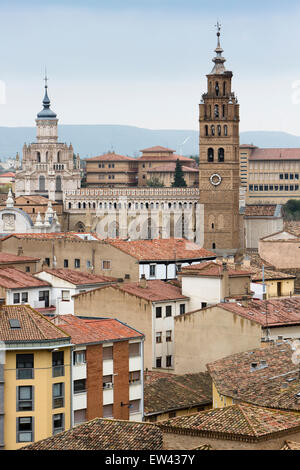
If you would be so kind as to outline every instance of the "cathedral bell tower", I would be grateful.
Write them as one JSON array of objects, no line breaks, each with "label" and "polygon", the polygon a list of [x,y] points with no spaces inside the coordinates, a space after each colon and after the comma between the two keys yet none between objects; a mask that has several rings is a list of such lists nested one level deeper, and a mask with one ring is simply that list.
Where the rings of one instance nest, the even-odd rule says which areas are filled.
[{"label": "cathedral bell tower", "polygon": [[239,169],[239,107],[237,99],[231,89],[232,72],[226,70],[224,64],[226,60],[222,55],[223,50],[220,44],[220,26],[218,22],[217,27],[217,42],[216,55],[213,60],[214,66],[211,73],[207,75],[207,92],[202,95],[199,117],[200,131],[199,170],[200,202],[204,207],[204,247],[213,250],[219,255],[228,255],[235,254],[240,246],[239,225],[239,188],[240,184]]}]

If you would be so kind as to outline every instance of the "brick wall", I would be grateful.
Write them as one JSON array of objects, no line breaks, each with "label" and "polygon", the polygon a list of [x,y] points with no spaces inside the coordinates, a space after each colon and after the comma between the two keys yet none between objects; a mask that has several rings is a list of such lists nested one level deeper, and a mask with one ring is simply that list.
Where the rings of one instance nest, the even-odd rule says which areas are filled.
[{"label": "brick wall", "polygon": [[88,420],[103,416],[103,379],[102,381],[103,374],[102,363],[103,365],[102,352],[102,345],[96,345],[92,346],[87,346],[86,352],[87,370],[87,419]]},{"label": "brick wall", "polygon": [[123,341],[114,343],[113,350],[114,372],[114,405],[113,410],[114,418],[116,419],[129,420],[129,409],[128,405],[121,406],[121,402],[128,404],[129,402],[129,345],[128,341]]}]

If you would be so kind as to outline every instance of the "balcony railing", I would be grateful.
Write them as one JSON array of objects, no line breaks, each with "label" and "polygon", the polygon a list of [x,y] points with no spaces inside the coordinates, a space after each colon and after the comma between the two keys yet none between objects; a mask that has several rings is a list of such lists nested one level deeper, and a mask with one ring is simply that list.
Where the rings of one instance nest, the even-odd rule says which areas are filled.
[{"label": "balcony railing", "polygon": [[56,365],[58,366],[53,366],[52,369],[52,377],[58,377],[63,376],[65,375],[64,366],[65,365]]},{"label": "balcony railing", "polygon": [[32,368],[17,368],[16,371],[16,378],[19,380],[33,379],[34,377],[34,369]]}]

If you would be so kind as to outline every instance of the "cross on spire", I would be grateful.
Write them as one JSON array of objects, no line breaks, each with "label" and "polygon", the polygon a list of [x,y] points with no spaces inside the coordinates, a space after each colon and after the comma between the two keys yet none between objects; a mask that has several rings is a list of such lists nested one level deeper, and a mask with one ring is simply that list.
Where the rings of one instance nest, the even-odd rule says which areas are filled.
[{"label": "cross on spire", "polygon": [[47,88],[48,87],[47,82],[48,84],[47,70],[45,67],[45,79],[44,77],[45,84],[45,88]]}]

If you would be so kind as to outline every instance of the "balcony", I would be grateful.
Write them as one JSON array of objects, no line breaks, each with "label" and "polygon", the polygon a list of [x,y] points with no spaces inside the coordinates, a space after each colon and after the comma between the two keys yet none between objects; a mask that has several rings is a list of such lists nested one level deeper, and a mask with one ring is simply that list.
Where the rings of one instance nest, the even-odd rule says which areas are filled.
[{"label": "balcony", "polygon": [[17,368],[16,371],[16,379],[18,380],[22,380],[33,379],[34,377],[34,369],[32,368]]},{"label": "balcony", "polygon": [[58,366],[53,366],[52,369],[52,377],[58,377],[63,376],[65,375],[64,366],[65,365],[56,365]]}]

